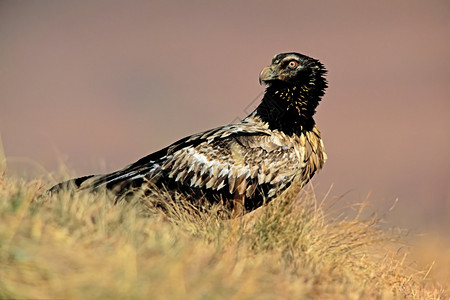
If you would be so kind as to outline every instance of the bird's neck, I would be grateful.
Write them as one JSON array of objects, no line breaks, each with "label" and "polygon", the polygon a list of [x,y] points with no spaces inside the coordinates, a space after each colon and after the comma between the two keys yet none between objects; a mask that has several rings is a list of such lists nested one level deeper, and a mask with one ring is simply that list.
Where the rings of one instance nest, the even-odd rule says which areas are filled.
[{"label": "bird's neck", "polygon": [[319,93],[313,87],[303,86],[295,86],[283,83],[274,82],[268,87],[260,104],[255,111],[255,115],[259,116],[263,122],[267,123],[270,129],[281,131],[288,135],[296,134],[299,135],[302,131],[311,130],[315,124],[313,117],[316,108],[323,94]]}]

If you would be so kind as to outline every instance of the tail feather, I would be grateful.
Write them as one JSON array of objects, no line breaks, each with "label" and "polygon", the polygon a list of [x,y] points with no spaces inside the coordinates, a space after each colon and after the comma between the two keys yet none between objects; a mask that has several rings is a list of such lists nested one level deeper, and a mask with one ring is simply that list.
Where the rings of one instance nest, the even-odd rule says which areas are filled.
[{"label": "tail feather", "polygon": [[68,190],[74,188],[80,188],[83,182],[95,176],[96,175],[87,175],[89,176],[85,176],[73,179],[68,180],[57,184],[52,187],[48,190],[51,194],[57,193],[63,190]]},{"label": "tail feather", "polygon": [[148,166],[143,166],[139,168],[134,167],[134,168],[129,167],[112,173],[101,175],[91,175],[68,180],[57,184],[48,190],[53,194],[57,193],[63,190],[75,189],[76,190],[89,190],[93,191],[98,189],[105,188],[114,192],[120,194],[126,189],[138,186],[145,181],[144,177],[146,177],[151,173],[155,166],[152,165]]}]

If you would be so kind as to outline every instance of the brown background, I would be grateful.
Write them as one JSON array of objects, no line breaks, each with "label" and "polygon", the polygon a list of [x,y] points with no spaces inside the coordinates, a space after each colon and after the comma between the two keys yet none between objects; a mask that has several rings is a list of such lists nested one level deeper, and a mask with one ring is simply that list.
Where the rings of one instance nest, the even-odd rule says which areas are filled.
[{"label": "brown background", "polygon": [[383,214],[398,197],[397,208],[385,216],[393,224],[423,231],[432,230],[448,233],[450,226],[450,81],[450,5],[448,1],[409,1],[304,1],[229,1],[221,3],[208,1],[169,2],[59,1],[0,1],[0,132],[6,154],[10,174],[30,177],[43,176],[49,171],[61,179],[60,162],[64,163],[77,175],[116,170],[184,136],[242,118],[256,105],[263,89],[258,83],[258,73],[278,52],[297,51],[320,59],[329,69],[329,89],[318,110],[316,120],[322,132],[329,157],[327,164],[314,180],[316,192],[320,199],[333,184],[327,203],[342,196],[342,203],[351,203],[367,200]]}]

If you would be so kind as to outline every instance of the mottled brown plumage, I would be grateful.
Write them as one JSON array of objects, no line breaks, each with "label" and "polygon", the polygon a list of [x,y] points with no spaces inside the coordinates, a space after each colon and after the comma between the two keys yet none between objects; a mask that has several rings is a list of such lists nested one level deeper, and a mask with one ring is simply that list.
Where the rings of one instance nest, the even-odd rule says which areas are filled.
[{"label": "mottled brown plumage", "polygon": [[[103,187],[110,190],[119,197],[131,191],[142,190],[149,184],[165,188],[170,191],[183,193],[189,200],[195,203],[201,196],[212,202],[222,201],[234,210],[247,212],[255,209],[285,192],[298,192],[323,165],[326,159],[323,143],[313,118],[314,113],[327,85],[324,77],[326,70],[319,61],[297,53],[282,53],[274,57],[271,65],[263,69],[260,75],[260,82],[268,86],[259,106],[247,117],[239,123],[228,125],[203,132],[184,138],[161,150],[147,156],[119,171],[105,175],[88,176],[68,181],[80,189],[96,190]],[[64,182],[52,188],[52,192],[58,191],[69,182]]]}]

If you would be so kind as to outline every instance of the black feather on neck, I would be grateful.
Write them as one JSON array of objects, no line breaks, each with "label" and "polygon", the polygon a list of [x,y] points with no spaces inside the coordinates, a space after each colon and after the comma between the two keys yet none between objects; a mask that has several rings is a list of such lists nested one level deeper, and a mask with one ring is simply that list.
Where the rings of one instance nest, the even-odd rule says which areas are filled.
[{"label": "black feather on neck", "polygon": [[326,71],[320,70],[312,79],[305,84],[295,84],[278,80],[271,82],[267,88],[263,98],[260,104],[255,111],[256,115],[260,117],[262,121],[268,123],[270,129],[281,131],[288,135],[296,134],[298,135],[303,131],[312,129],[315,124],[313,116],[327,86],[326,79],[322,76]]}]

